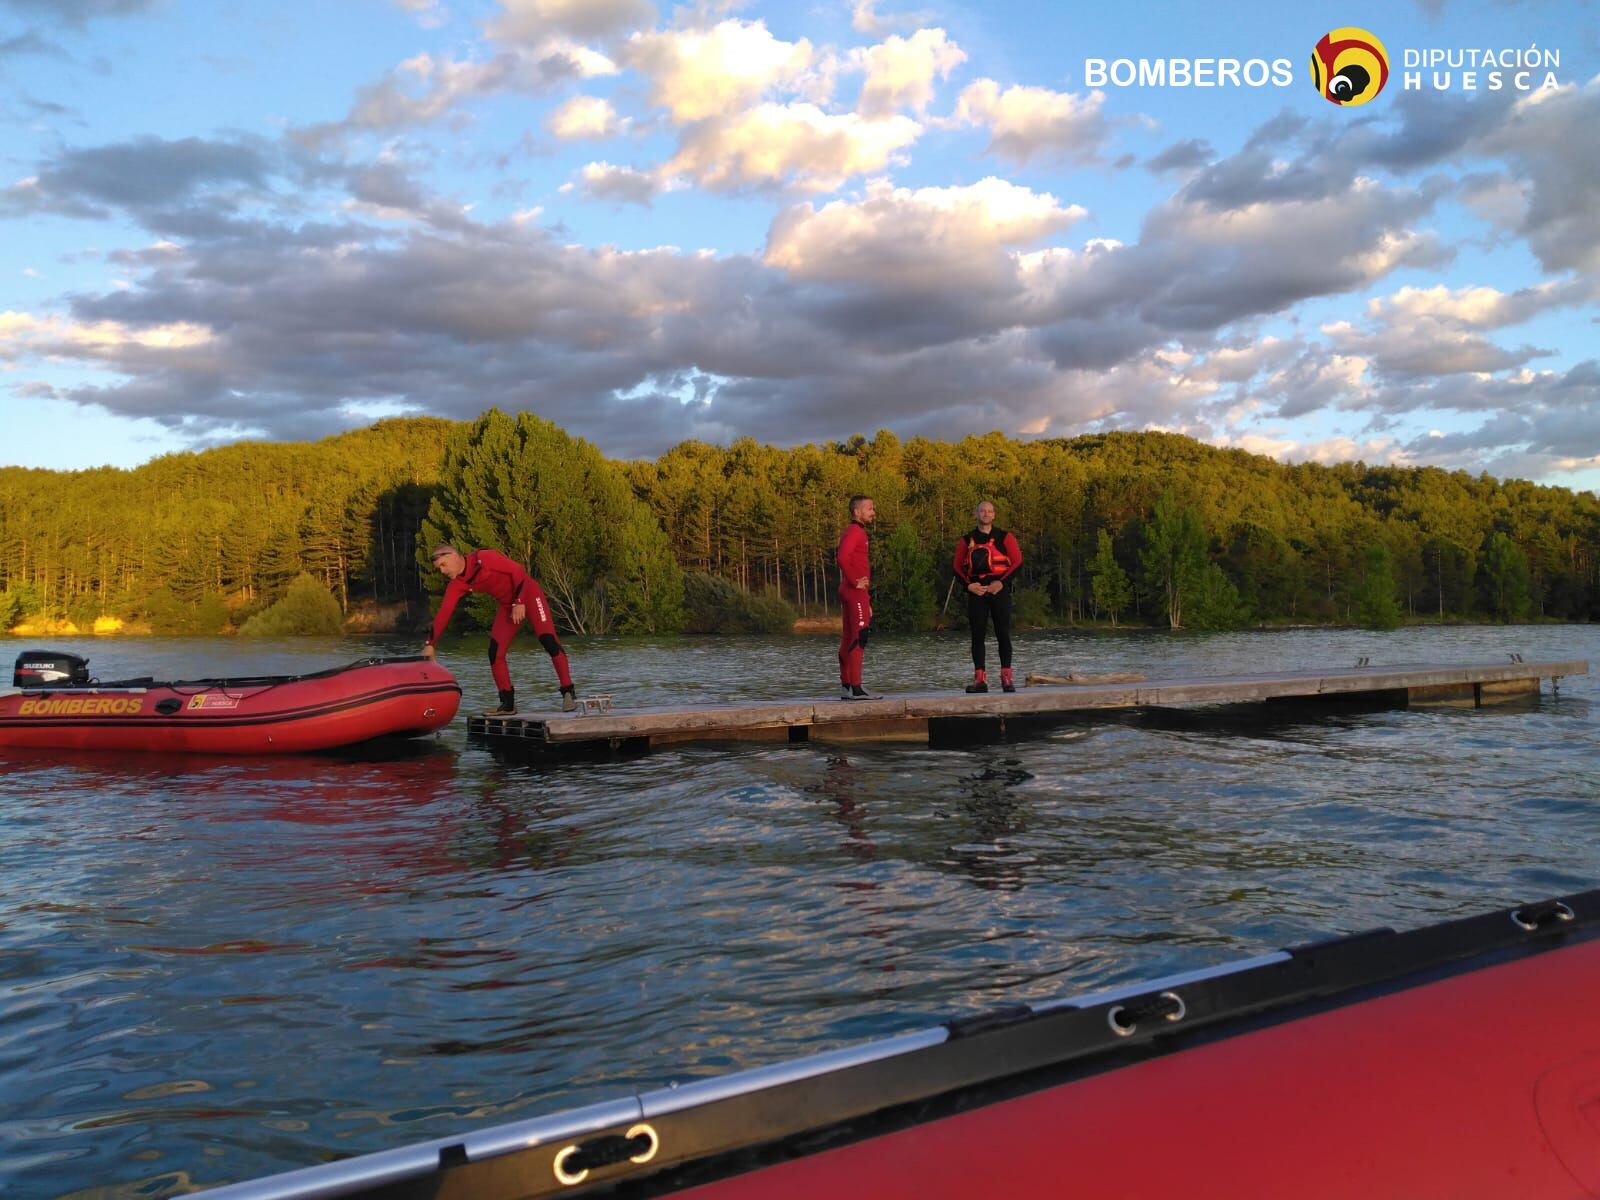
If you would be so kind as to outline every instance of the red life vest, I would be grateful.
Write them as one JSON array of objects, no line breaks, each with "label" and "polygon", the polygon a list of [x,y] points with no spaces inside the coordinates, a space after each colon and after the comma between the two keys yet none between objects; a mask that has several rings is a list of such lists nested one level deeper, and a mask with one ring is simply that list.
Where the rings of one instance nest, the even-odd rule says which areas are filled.
[{"label": "red life vest", "polygon": [[1013,565],[1005,549],[1006,531],[994,526],[986,541],[978,541],[982,534],[976,529],[965,536],[968,552],[968,577],[974,581],[988,577],[1004,575]]}]

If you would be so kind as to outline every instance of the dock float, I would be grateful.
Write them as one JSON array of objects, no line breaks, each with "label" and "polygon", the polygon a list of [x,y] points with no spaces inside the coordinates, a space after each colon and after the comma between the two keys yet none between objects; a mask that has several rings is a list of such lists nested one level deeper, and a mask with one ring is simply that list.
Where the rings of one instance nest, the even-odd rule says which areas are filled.
[{"label": "dock float", "polygon": [[1544,679],[1557,689],[1561,678],[1589,673],[1587,661],[1511,662],[1489,664],[1362,666],[1342,669],[1168,679],[1080,686],[1028,686],[1011,693],[928,692],[890,695],[870,700],[807,699],[735,703],[701,707],[650,706],[571,713],[528,713],[469,716],[468,733],[495,748],[554,758],[641,754],[657,747],[696,742],[751,741],[804,743],[902,740],[937,746],[999,740],[1088,712],[1204,705],[1364,703],[1373,707],[1478,706],[1538,698]]}]

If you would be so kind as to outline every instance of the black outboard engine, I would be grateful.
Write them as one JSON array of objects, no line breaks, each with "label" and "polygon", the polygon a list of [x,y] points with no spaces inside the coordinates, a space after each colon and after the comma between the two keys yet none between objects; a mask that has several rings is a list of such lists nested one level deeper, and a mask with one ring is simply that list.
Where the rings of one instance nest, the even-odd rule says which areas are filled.
[{"label": "black outboard engine", "polygon": [[86,685],[90,682],[87,659],[63,651],[33,650],[21,653],[16,660],[13,686],[19,688]]}]

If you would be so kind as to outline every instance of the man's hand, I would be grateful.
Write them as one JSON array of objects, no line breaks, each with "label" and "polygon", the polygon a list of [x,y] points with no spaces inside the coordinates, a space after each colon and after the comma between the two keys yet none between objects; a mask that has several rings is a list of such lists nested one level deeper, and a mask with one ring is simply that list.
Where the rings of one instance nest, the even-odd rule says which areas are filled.
[{"label": "man's hand", "polygon": [[980,596],[986,594],[987,590],[986,586],[973,581],[967,584],[967,590],[972,594]]},{"label": "man's hand", "polygon": [[434,645],[428,644],[421,649],[421,656],[425,659],[434,659]]},{"label": "man's hand", "polygon": [[514,623],[519,625],[525,620],[526,614],[526,609],[524,604],[520,602],[516,602],[511,607],[511,616]]},{"label": "man's hand", "polygon": [[991,594],[998,594],[1003,588],[1003,583],[999,581],[995,581],[988,585],[986,590]]},{"label": "man's hand", "polygon": [[863,577],[855,581],[855,586],[857,589],[866,590],[869,585],[869,577]]}]

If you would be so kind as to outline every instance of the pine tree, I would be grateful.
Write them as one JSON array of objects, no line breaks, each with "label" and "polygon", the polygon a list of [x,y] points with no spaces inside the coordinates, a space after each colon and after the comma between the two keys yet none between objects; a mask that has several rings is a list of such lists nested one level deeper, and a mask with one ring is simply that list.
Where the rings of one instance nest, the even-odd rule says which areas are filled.
[{"label": "pine tree", "polygon": [[932,584],[933,556],[922,548],[915,529],[908,521],[896,526],[886,541],[873,569],[872,624],[874,628],[889,631],[923,631],[932,627],[937,602]]},{"label": "pine tree", "polygon": [[1172,630],[1183,628],[1184,603],[1194,589],[1205,564],[1205,535],[1197,512],[1167,490],[1157,499],[1151,520],[1145,525],[1141,557],[1146,593],[1163,608]]},{"label": "pine tree", "polygon": [[1363,556],[1364,569],[1352,592],[1352,614],[1355,621],[1368,628],[1379,630],[1389,630],[1399,626],[1402,616],[1397,597],[1397,587],[1392,560],[1387,549],[1381,543],[1367,546]]},{"label": "pine tree", "polygon": [[1095,605],[1098,610],[1110,613],[1113,628],[1117,625],[1118,614],[1132,601],[1132,587],[1128,576],[1115,557],[1113,541],[1108,530],[1100,529],[1097,535],[1097,552],[1089,567]]},{"label": "pine tree", "polygon": [[1488,539],[1482,562],[1483,589],[1487,609],[1497,620],[1508,621],[1524,617],[1531,606],[1531,580],[1526,556],[1507,534],[1495,531]]}]

